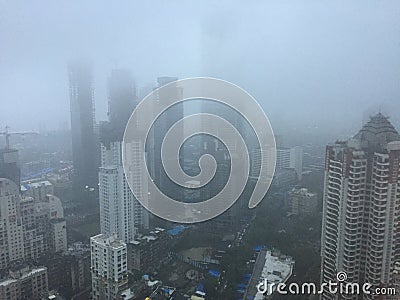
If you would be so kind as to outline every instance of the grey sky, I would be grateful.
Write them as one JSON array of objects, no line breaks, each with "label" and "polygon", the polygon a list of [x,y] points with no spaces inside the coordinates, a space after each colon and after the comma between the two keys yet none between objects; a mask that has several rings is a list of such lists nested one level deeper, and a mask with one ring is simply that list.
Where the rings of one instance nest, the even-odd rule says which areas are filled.
[{"label": "grey sky", "polygon": [[381,104],[384,112],[389,112],[396,124],[400,112],[400,1],[332,1],[311,0],[271,1],[160,1],[8,1],[0,0],[0,126],[10,125],[14,130],[37,129],[40,123],[45,123],[48,128],[57,128],[69,119],[68,81],[66,64],[69,59],[79,56],[89,57],[94,67],[96,109],[97,119],[105,119],[107,107],[106,80],[112,68],[127,68],[131,71],[139,88],[154,83],[158,76],[176,76],[181,78],[195,76],[210,76],[229,80],[245,88],[262,103],[274,126],[303,124],[325,126],[331,119],[336,126],[341,119],[344,126],[354,117],[358,128],[365,112],[376,111]]}]

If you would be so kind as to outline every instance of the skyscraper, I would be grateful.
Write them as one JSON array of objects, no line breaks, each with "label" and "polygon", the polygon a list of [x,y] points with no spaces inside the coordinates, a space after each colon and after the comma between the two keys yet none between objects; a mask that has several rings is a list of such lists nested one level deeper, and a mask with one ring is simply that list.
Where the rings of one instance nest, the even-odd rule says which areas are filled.
[{"label": "skyscraper", "polygon": [[[134,83],[128,71],[122,70],[114,70],[109,79],[109,121],[101,123],[101,166],[99,170],[99,185],[100,217],[101,233],[111,235],[116,235],[118,239],[128,242],[134,240],[135,232],[135,228],[148,227],[148,216],[146,211],[135,198],[130,189],[126,180],[122,163],[122,144],[123,134],[128,120],[137,102]],[[141,173],[142,169],[136,169],[137,172]],[[146,183],[138,182],[141,184],[145,187]]]},{"label": "skyscraper", "polygon": [[80,61],[75,61],[69,64],[68,72],[69,78],[70,109],[71,115],[71,129],[72,141],[73,161],[75,173],[74,183],[76,188],[82,189],[86,186],[94,187],[97,186],[97,174],[98,152],[94,128],[95,122],[94,97],[91,68],[87,63]]},{"label": "skyscraper", "polygon": [[[349,283],[368,283],[376,287],[389,284],[392,280],[394,268],[400,257],[400,222],[400,135],[386,117],[379,113],[371,118],[352,139],[342,142],[337,142],[332,146],[327,146],[326,152],[325,175],[323,202],[322,255],[322,282],[336,281],[337,272],[345,272]],[[341,299],[373,299],[371,295],[340,295]],[[323,294],[322,299],[338,299],[339,295],[332,295],[327,291]]]},{"label": "skyscraper", "polygon": [[[161,114],[153,125],[149,135],[150,136],[147,149],[147,160],[150,173],[156,184],[164,193],[179,201],[183,199],[183,192],[180,187],[169,179],[164,170],[161,157],[161,145],[166,134],[173,124],[183,118],[183,104],[181,103],[169,107],[165,112]],[[160,77],[157,79],[158,87],[159,88],[169,84],[168,94],[177,99],[182,99],[182,90],[175,82],[179,79],[175,77]],[[156,90],[154,96],[154,106],[160,106],[163,99],[158,90]]]},{"label": "skyscraper", "polygon": [[122,69],[113,69],[111,75],[108,80],[109,96],[109,109],[108,113],[109,121],[113,130],[117,136],[116,139],[122,141],[123,136],[124,132],[127,122],[133,111],[138,101],[134,82],[129,71]]},{"label": "skyscraper", "polygon": [[[135,232],[135,228],[146,228],[149,226],[148,221],[148,213],[134,197],[128,185],[124,172],[122,164],[122,141],[114,141],[106,145],[102,144],[101,149],[102,165],[99,172],[99,188],[100,210],[100,218],[101,232],[110,235],[116,234],[118,238],[126,242],[134,241]],[[141,168],[136,168],[126,176],[134,176],[134,182],[141,185],[141,190],[147,194],[147,185],[145,181],[140,179],[144,177]]]},{"label": "skyscraper", "polygon": [[25,257],[24,247],[20,245],[24,245],[24,237],[22,221],[20,209],[20,202],[19,189],[17,185],[9,179],[1,178],[0,181],[0,230],[1,234],[0,243],[0,253],[2,253],[0,260],[0,269],[5,269],[10,266],[10,262],[24,259]]}]

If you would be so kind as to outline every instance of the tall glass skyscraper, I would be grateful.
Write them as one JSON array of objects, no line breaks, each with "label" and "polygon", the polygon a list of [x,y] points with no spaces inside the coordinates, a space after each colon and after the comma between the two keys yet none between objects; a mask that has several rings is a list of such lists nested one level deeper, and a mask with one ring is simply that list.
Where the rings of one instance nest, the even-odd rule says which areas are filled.
[{"label": "tall glass skyscraper", "polygon": [[70,109],[71,115],[71,125],[72,145],[74,172],[74,183],[75,187],[81,189],[87,187],[93,187],[97,186],[98,149],[95,134],[95,112],[93,87],[91,66],[85,62],[79,61],[74,61],[69,64],[68,72],[69,78]]}]

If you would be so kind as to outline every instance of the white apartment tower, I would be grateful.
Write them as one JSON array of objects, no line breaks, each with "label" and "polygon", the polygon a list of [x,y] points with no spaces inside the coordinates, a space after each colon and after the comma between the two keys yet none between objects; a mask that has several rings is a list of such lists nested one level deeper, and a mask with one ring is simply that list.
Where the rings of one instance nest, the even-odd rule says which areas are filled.
[{"label": "white apartment tower", "polygon": [[122,299],[121,294],[126,289],[128,282],[127,259],[127,247],[125,243],[113,236],[102,234],[90,238],[91,250],[91,265],[92,287],[92,299],[97,300],[109,300]]},{"label": "white apartment tower", "polygon": [[[148,216],[144,209],[134,197],[130,189],[126,180],[122,164],[122,143],[118,141],[113,141],[108,144],[101,144],[101,165],[99,173],[99,188],[100,210],[100,217],[101,233],[112,235],[116,234],[118,238],[126,242],[134,241],[135,233],[135,228],[148,227]],[[140,168],[135,171],[142,173]]]},{"label": "white apartment tower", "polygon": [[[117,238],[127,243],[135,239],[135,230],[141,228],[148,228],[148,213],[135,198],[130,189],[126,180],[123,168],[122,159],[122,142],[126,124],[137,102],[134,82],[129,72],[122,69],[117,69],[112,71],[108,81],[109,89],[109,121],[102,123],[100,127],[101,153],[101,166],[99,172],[99,185],[100,217],[101,233],[111,235],[116,235]],[[138,181],[137,183],[145,189],[147,194],[147,182]],[[140,173],[144,173],[142,168],[138,167],[135,172]],[[136,153],[140,155],[143,153]]]},{"label": "white apartment tower", "polygon": [[[322,243],[321,247],[322,263],[321,278],[322,282],[336,281],[337,272],[345,272],[349,283],[368,283],[375,287],[388,285],[392,282],[395,265],[400,259],[400,136],[386,117],[379,113],[371,118],[353,138],[345,142],[337,142],[332,146],[328,146],[326,151],[323,214]],[[372,295],[335,295],[325,292],[321,299],[374,299]]]}]

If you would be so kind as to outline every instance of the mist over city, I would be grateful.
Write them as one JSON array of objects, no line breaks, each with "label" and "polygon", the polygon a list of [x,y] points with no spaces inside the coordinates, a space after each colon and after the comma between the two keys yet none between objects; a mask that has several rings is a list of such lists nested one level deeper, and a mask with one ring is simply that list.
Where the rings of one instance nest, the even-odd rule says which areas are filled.
[{"label": "mist over city", "polygon": [[396,0],[379,1],[375,0],[193,1],[163,0],[131,1],[0,1],[0,300],[39,299],[96,299],[100,300],[139,299],[151,300],[166,299],[217,300],[221,299],[400,300],[400,5]]},{"label": "mist over city", "polygon": [[[144,96],[155,84],[158,76],[175,76],[179,78],[198,76],[216,77],[231,81],[248,90],[262,105],[273,122],[280,127],[288,123],[292,126],[313,125],[331,128],[325,116],[344,122],[341,131],[354,119],[361,125],[364,115],[378,110],[381,105],[383,111],[391,112],[396,106],[398,96],[399,58],[399,9],[397,1],[353,1],[349,3],[342,1],[258,1],[244,5],[239,1],[202,1],[194,2],[172,1],[121,1],[117,3],[69,1],[64,3],[13,1],[1,1],[1,42],[1,97],[2,101],[1,120],[17,130],[38,130],[40,126],[50,129],[57,129],[69,122],[68,82],[66,67],[68,61],[81,56],[93,64],[96,115],[99,120],[106,119],[107,105],[106,83],[112,68],[126,68],[133,74],[140,96]],[[48,112],[45,120],[36,120],[42,111]],[[15,110],[19,110],[19,121],[14,119]],[[348,109],[340,111],[337,107],[345,105]]]}]

